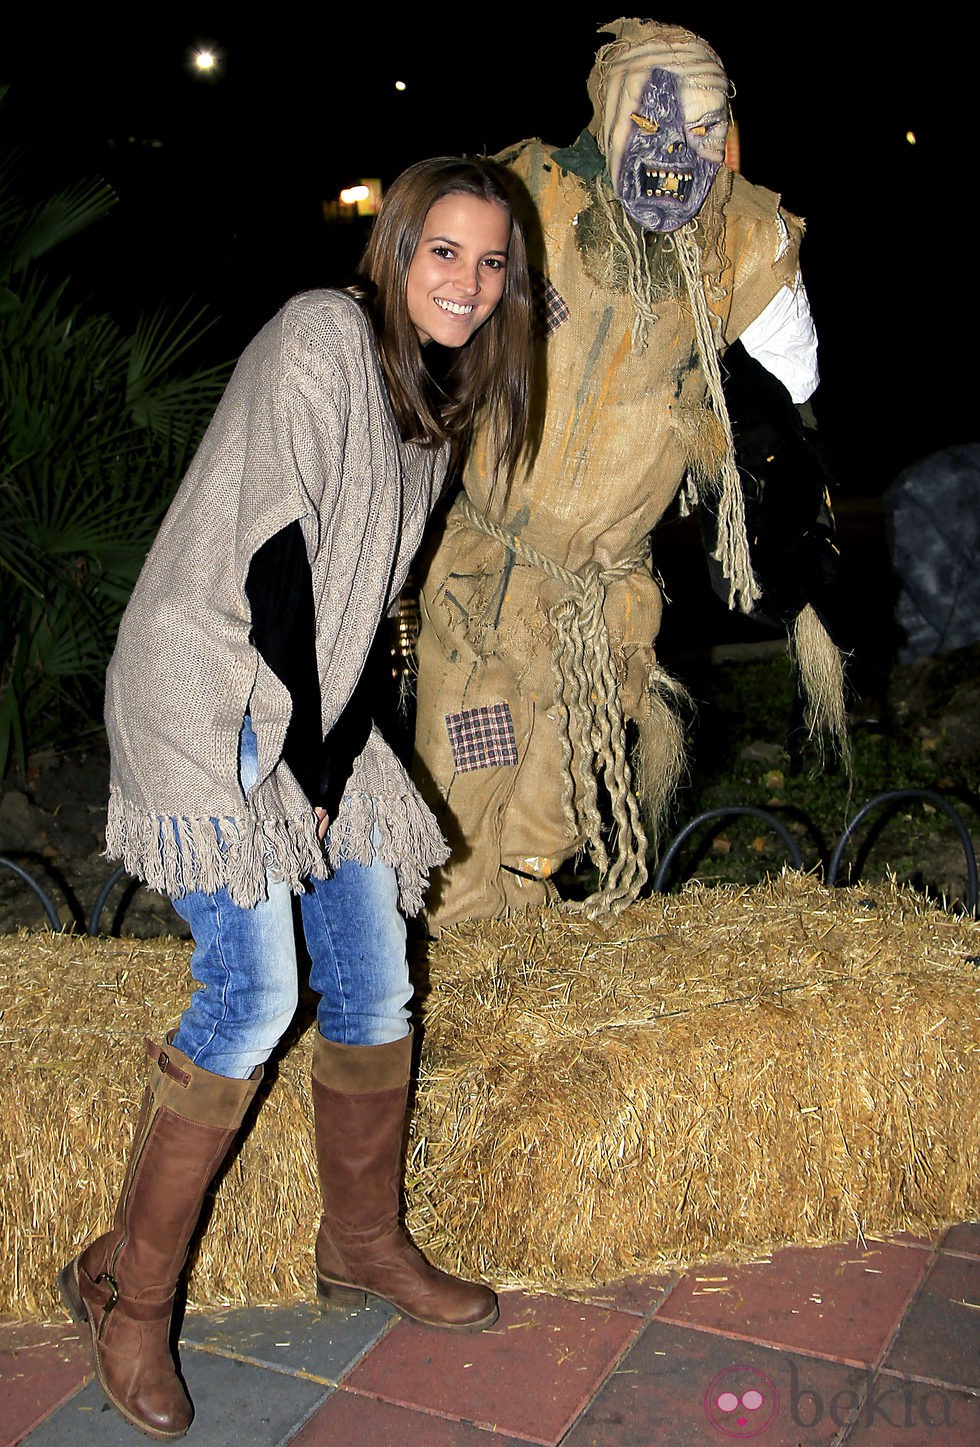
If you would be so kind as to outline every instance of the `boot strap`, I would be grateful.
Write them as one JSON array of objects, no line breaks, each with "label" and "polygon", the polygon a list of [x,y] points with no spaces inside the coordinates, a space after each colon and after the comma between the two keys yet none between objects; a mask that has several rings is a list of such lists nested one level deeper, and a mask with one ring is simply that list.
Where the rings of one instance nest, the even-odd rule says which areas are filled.
[{"label": "boot strap", "polygon": [[147,1322],[169,1318],[173,1309],[174,1292],[163,1302],[145,1302],[123,1296],[119,1291],[115,1280],[106,1272],[95,1278],[88,1277],[90,1284],[83,1295],[83,1300],[94,1302],[106,1315],[119,1309],[128,1318]]},{"label": "boot strap", "polygon": [[167,1075],[184,1088],[190,1087],[191,1077],[189,1073],[179,1068],[173,1061],[167,1051],[150,1038],[146,1036],[145,1043],[148,1057],[155,1063],[163,1074]]}]

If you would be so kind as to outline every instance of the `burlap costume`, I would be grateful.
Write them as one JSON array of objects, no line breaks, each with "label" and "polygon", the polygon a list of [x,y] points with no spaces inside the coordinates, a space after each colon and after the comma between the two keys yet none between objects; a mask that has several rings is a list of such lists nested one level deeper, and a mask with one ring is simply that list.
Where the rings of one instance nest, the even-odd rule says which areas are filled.
[{"label": "burlap costume", "polygon": [[[646,237],[653,314],[639,315],[634,290],[611,245],[610,220],[619,209],[602,174],[591,176],[588,136],[575,153],[530,140],[499,157],[525,185],[537,217],[542,331],[537,360],[537,446],[508,486],[489,470],[487,450],[478,439],[463,476],[464,489],[422,576],[416,775],[451,844],[451,863],[435,874],[426,903],[430,929],[544,902],[555,866],[587,843],[601,871],[610,863],[593,826],[597,773],[612,801],[616,837],[633,839],[631,859],[618,847],[606,900],[633,898],[644,876],[644,839],[622,734],[627,720],[639,729],[650,796],[669,790],[679,763],[679,732],[653,650],[661,615],[661,595],[646,555],[646,539],[686,479],[712,480],[726,460],[726,439],[705,373],[681,252],[695,256],[714,347],[721,353],[798,274],[801,223],[780,208],[777,196],[720,167],[698,219],[676,236]],[[737,560],[730,573],[733,589],[751,587],[751,572],[738,576]],[[739,516],[731,522],[728,550],[738,553]]]}]

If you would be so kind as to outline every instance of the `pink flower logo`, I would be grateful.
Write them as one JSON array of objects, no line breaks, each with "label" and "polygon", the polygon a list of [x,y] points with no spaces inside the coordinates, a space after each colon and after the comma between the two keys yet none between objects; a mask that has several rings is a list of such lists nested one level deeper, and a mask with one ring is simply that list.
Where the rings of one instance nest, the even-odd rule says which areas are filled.
[{"label": "pink flower logo", "polygon": [[709,1384],[703,1399],[704,1409],[709,1422],[726,1435],[735,1439],[748,1439],[759,1435],[774,1421],[779,1409],[779,1393],[773,1381],[763,1373],[752,1367],[732,1366],[718,1373]]}]

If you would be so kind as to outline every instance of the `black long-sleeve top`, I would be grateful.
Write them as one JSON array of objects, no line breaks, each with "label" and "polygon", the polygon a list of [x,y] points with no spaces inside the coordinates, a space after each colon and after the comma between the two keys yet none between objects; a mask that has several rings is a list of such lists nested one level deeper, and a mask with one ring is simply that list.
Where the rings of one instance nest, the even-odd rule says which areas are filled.
[{"label": "black long-sleeve top", "polygon": [[311,566],[299,521],[289,524],[265,542],[252,557],[244,589],[252,611],[251,641],[290,694],[292,710],[283,745],[283,758],[312,805],[323,807],[332,817],[356,757],[364,747],[371,727],[371,707],[366,696],[369,685],[363,677],[340,717],[325,739],[322,734],[322,706],[316,652],[316,625]]}]

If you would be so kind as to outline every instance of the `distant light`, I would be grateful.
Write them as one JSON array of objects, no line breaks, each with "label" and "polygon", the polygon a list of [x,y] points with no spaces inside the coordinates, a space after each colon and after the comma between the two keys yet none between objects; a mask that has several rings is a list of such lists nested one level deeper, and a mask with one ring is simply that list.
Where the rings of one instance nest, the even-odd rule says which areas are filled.
[{"label": "distant light", "polygon": [[906,132],[906,140],[908,144],[915,145],[917,142],[915,132],[910,130]]},{"label": "distant light", "polygon": [[366,201],[370,194],[369,186],[361,184],[353,186],[343,189],[340,193],[340,199],[344,204],[353,205],[359,202]]},{"label": "distant light", "polygon": [[399,80],[395,82],[395,89],[399,91],[405,91],[407,87],[404,81]]},{"label": "distant light", "polygon": [[211,41],[199,40],[186,52],[185,64],[188,70],[199,79],[210,82],[216,82],[223,74],[225,56],[223,50]]}]

